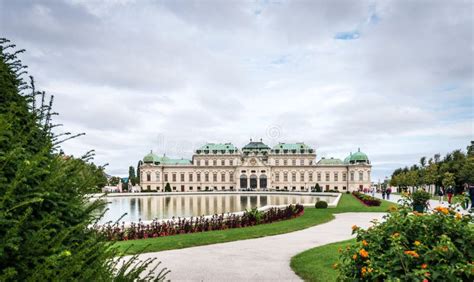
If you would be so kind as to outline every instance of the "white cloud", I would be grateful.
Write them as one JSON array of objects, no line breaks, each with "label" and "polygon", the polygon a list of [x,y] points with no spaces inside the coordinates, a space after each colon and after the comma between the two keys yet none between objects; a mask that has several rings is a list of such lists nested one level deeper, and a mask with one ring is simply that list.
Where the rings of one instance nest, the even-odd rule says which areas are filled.
[{"label": "white cloud", "polygon": [[[28,51],[23,57],[41,88],[56,96],[56,110],[61,114],[56,121],[72,132],[87,132],[87,136],[65,143],[66,152],[77,155],[93,148],[97,150],[97,163],[110,163],[109,172],[126,175],[128,165],[134,165],[150,148],[169,155],[189,157],[193,150],[203,142],[233,142],[241,148],[250,137],[263,139],[270,143],[304,141],[316,147],[319,156],[333,156],[342,158],[359,147],[369,155],[374,165],[374,179],[381,178],[395,168],[415,162],[422,156],[464,147],[473,137],[473,27],[472,2],[459,0],[451,1],[269,1],[246,2],[198,1],[5,1],[0,1],[0,32]],[[359,35],[356,40],[336,40],[335,35],[354,31]]]}]

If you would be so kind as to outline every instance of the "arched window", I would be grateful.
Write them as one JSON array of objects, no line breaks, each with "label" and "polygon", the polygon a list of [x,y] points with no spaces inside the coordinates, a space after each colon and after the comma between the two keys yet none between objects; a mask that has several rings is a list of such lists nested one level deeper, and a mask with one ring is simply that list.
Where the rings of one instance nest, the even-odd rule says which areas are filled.
[{"label": "arched window", "polygon": [[250,188],[257,188],[257,176],[254,174],[253,173],[250,177]]},{"label": "arched window", "polygon": [[267,176],[265,174],[261,174],[263,175],[260,175],[260,180],[259,178],[260,184],[260,188],[267,188]]},{"label": "arched window", "polygon": [[292,182],[296,182],[296,172],[292,172]]},{"label": "arched window", "polygon": [[240,177],[240,188],[247,188],[248,186],[248,180],[246,175],[244,174],[243,173]]},{"label": "arched window", "polygon": [[156,181],[158,181],[159,183],[160,179],[160,172],[156,172]]},{"label": "arched window", "polygon": [[149,172],[147,172],[147,182],[150,182],[151,180],[151,173]]},{"label": "arched window", "polygon": [[361,170],[359,173],[359,181],[363,181],[363,173]]}]

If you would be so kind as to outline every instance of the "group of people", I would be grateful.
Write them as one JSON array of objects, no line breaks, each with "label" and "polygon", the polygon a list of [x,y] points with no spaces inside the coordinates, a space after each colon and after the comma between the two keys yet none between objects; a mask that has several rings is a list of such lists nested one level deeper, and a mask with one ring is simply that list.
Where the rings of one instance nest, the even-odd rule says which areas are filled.
[{"label": "group of people", "polygon": [[[438,192],[439,200],[439,204],[443,204],[444,200],[444,196],[446,195],[448,199],[448,204],[452,204],[452,199],[454,195],[455,191],[454,191],[453,187],[449,186],[448,188],[442,187],[441,186]],[[471,203],[471,209],[473,208],[474,198],[474,185],[470,185],[466,183],[463,187],[465,189],[460,193],[469,197],[465,197],[465,202],[466,210],[469,206],[469,199]]]}]

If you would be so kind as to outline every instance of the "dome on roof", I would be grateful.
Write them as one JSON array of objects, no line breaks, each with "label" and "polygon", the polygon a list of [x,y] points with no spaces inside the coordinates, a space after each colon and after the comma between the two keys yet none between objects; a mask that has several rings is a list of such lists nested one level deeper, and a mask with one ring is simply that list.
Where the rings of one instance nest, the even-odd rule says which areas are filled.
[{"label": "dome on roof", "polygon": [[344,162],[347,162],[352,164],[355,163],[370,163],[368,157],[365,153],[361,152],[359,147],[358,151],[352,154],[345,159]]},{"label": "dome on roof", "polygon": [[341,160],[336,158],[337,159],[330,157],[332,158],[326,159],[327,158],[323,158],[317,163],[320,165],[341,165],[344,163]]},{"label": "dome on roof", "polygon": [[146,163],[155,163],[160,161],[159,157],[151,151],[150,152],[150,153],[145,156],[144,155],[143,162]]},{"label": "dome on roof", "polygon": [[270,150],[270,147],[262,142],[261,138],[259,142],[252,141],[251,139],[250,143],[249,143],[242,148],[242,150],[259,150],[257,151],[266,150]]}]

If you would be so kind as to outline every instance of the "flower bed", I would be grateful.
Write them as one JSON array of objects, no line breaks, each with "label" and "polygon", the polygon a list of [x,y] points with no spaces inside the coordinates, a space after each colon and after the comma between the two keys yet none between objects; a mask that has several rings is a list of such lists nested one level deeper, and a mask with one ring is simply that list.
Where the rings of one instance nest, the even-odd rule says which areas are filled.
[{"label": "flower bed", "polygon": [[380,206],[381,204],[381,200],[368,195],[366,195],[362,193],[354,191],[352,194],[355,197],[359,200],[364,204],[368,206]]},{"label": "flower bed", "polygon": [[304,212],[304,207],[298,204],[296,205],[290,205],[282,209],[276,208],[272,208],[264,212],[254,209],[247,211],[242,215],[236,215],[234,214],[227,216],[223,214],[210,217],[193,217],[188,219],[180,218],[163,221],[154,220],[149,224],[145,224],[140,221],[137,223],[131,223],[129,228],[123,222],[121,226],[118,224],[108,224],[97,227],[97,230],[105,236],[109,241],[117,241],[139,239],[153,238],[174,235],[209,231],[216,230],[222,230],[234,228],[238,228],[251,226],[289,219],[302,215]]},{"label": "flower bed", "polygon": [[400,208],[387,215],[382,223],[375,222],[374,226],[365,230],[353,225],[353,233],[357,233],[357,242],[352,246],[340,250],[340,261],[333,266],[339,270],[339,281],[470,281],[474,281],[474,231],[470,223],[473,218],[469,215],[461,215],[450,208],[438,207],[431,212],[425,213],[411,212],[412,208],[409,204],[404,204]]}]

